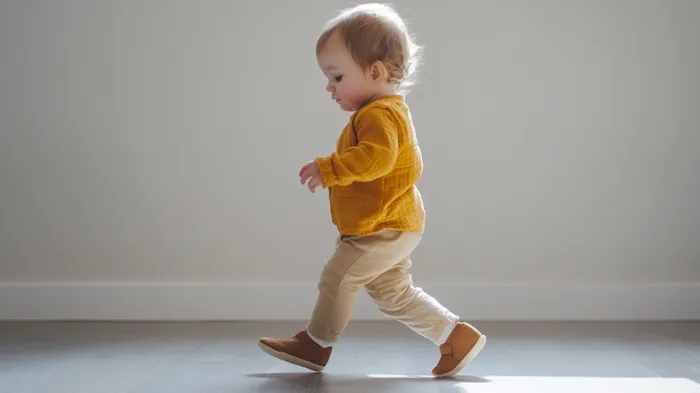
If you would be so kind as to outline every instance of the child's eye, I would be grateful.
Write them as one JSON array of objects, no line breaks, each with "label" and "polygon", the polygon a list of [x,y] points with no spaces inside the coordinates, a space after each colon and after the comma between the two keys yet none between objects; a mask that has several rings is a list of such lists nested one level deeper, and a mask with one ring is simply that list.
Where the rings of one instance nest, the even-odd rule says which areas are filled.
[{"label": "child's eye", "polygon": [[334,78],[336,82],[341,82],[343,76],[341,75],[339,76],[337,76]]}]

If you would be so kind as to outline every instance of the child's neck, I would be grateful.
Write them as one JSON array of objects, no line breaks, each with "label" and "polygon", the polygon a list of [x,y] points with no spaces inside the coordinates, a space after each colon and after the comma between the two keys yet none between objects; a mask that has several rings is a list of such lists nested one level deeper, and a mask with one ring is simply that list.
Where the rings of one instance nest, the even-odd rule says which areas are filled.
[{"label": "child's neck", "polygon": [[378,88],[368,99],[363,106],[371,103],[382,98],[389,96],[397,95],[396,87],[393,85],[385,84]]}]

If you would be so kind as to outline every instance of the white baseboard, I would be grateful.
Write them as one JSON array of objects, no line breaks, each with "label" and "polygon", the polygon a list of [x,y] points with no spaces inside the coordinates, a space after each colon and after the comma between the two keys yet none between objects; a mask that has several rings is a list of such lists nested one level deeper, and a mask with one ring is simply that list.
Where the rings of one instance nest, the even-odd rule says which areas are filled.
[{"label": "white baseboard", "polygon": [[[312,311],[316,295],[315,283],[138,283],[84,282],[0,282],[0,320],[132,320],[155,321],[238,320],[305,320]],[[574,321],[687,320],[700,320],[700,282],[696,283],[644,284],[589,284],[465,285],[424,284],[420,286],[462,318],[469,320],[557,320]],[[386,319],[376,309],[367,295],[361,290],[352,319],[369,320]]]}]

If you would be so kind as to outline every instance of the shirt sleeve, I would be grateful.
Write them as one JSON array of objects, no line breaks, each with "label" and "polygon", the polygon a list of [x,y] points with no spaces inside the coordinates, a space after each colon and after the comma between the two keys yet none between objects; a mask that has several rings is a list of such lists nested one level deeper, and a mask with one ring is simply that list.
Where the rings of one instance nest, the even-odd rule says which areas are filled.
[{"label": "shirt sleeve", "polygon": [[340,153],[334,153],[327,157],[320,157],[316,159],[321,175],[324,188],[348,185],[354,182],[369,182],[387,174],[392,170],[398,155],[398,126],[388,110],[380,108],[372,108],[360,117],[356,128],[358,144]]}]

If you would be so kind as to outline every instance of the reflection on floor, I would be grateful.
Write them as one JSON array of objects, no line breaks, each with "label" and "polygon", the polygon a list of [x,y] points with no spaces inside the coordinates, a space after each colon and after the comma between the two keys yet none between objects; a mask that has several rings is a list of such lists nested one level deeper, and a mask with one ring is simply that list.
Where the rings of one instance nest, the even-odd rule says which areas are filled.
[{"label": "reflection on floor", "polygon": [[453,379],[434,379],[428,374],[440,355],[436,347],[395,322],[352,322],[323,374],[313,373],[270,357],[259,350],[255,342],[260,335],[293,334],[302,324],[293,322],[275,323],[0,323],[0,392],[103,393],[165,393],[302,392],[354,392],[561,393],[567,392],[700,393],[700,323],[475,323],[489,338],[489,343],[474,363]]}]

